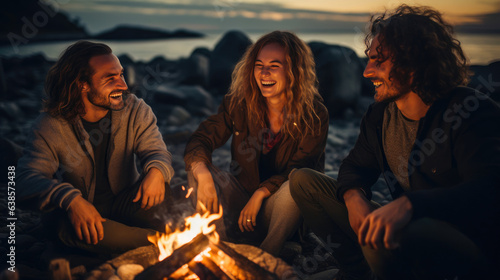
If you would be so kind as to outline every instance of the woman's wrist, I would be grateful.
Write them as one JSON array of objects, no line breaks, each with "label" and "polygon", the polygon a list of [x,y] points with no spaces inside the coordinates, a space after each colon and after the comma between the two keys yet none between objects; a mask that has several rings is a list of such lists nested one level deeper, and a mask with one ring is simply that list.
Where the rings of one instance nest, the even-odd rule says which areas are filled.
[{"label": "woman's wrist", "polygon": [[266,187],[261,187],[255,191],[254,195],[257,195],[258,197],[263,199],[268,197],[272,194],[271,193]]}]

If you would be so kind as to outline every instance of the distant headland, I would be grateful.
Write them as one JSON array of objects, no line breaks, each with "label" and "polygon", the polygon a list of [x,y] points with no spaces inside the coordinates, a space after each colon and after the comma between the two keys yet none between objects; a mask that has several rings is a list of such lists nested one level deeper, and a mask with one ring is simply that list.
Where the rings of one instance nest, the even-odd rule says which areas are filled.
[{"label": "distant headland", "polygon": [[155,28],[141,26],[119,25],[112,29],[96,34],[90,34],[78,18],[73,18],[53,4],[50,5],[42,1],[34,0],[25,0],[23,1],[9,1],[4,4],[4,16],[0,17],[0,45],[11,45],[16,48],[25,44],[35,42],[40,42],[89,39],[104,40],[138,40],[159,39],[182,38],[198,38],[206,36],[199,32],[182,29],[171,31]]}]

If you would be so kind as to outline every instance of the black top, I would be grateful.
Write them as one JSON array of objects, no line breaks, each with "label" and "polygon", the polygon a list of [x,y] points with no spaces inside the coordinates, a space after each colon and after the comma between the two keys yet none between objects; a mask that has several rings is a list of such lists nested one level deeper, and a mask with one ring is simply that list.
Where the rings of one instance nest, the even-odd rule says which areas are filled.
[{"label": "black top", "polygon": [[108,179],[108,150],[110,138],[111,124],[111,115],[109,110],[107,115],[97,122],[89,122],[82,119],[83,126],[89,135],[89,140],[93,148],[94,154],[94,158],[96,182],[96,189],[93,203],[101,214],[102,215],[102,211],[110,206],[110,202],[114,196],[110,187]]},{"label": "black top", "polygon": [[262,152],[259,161],[259,176],[260,182],[263,182],[275,175],[279,173],[279,171],[276,167],[276,151],[278,150],[277,146],[279,146],[281,138],[281,132],[275,134],[269,129],[265,129],[263,136],[263,141],[262,146],[263,144]]}]

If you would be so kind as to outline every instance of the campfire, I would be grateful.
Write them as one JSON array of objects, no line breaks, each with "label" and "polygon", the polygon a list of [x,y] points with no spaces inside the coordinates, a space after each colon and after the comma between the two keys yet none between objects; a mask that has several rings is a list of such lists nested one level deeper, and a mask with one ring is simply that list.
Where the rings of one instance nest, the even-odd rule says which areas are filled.
[{"label": "campfire", "polygon": [[276,275],[272,273],[238,253],[230,247],[219,240],[219,237],[212,222],[222,217],[222,208],[219,209],[219,213],[215,214],[209,214],[203,206],[204,214],[197,213],[185,219],[185,224],[184,229],[171,229],[169,225],[166,225],[166,232],[149,237],[149,239],[152,243],[157,245],[160,252],[158,263],[148,268],[134,278],[136,279],[237,279],[279,279]]}]

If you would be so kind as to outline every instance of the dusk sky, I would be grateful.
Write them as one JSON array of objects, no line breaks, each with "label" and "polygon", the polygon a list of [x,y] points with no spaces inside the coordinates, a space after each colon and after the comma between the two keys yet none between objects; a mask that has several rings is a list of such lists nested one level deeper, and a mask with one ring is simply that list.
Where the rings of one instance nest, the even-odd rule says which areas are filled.
[{"label": "dusk sky", "polygon": [[350,1],[346,0],[338,1],[316,0],[272,0],[268,1],[256,0],[144,0],[59,0],[60,7],[71,15],[79,17],[81,21],[91,33],[99,32],[121,24],[152,26],[167,29],[187,28],[204,32],[212,32],[216,33],[233,29],[261,32],[278,29],[284,29],[300,32],[352,32],[359,28],[363,28],[368,20],[370,13],[380,12],[387,8],[393,8],[402,3],[413,5],[429,5],[444,13],[445,17],[451,22],[458,25],[474,25],[486,30],[499,29],[500,1],[496,0],[411,0],[407,1],[389,0],[362,0]]}]

